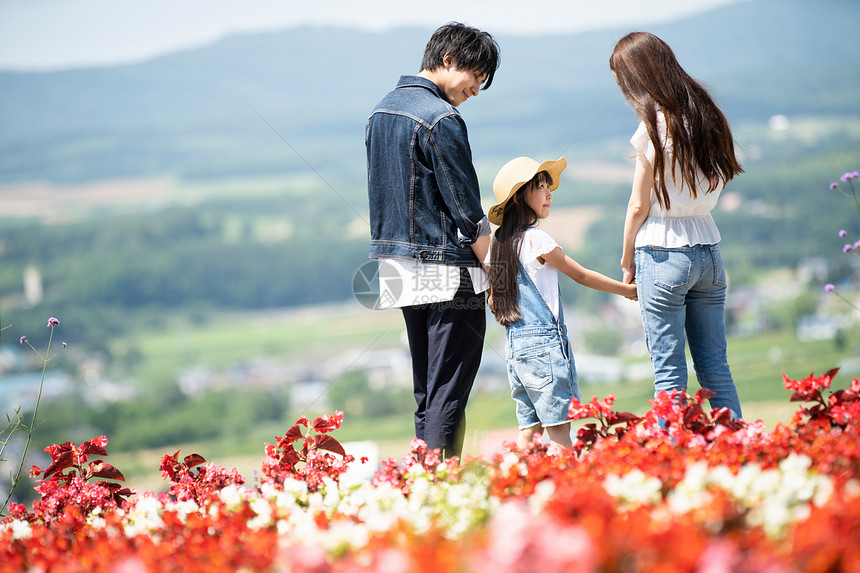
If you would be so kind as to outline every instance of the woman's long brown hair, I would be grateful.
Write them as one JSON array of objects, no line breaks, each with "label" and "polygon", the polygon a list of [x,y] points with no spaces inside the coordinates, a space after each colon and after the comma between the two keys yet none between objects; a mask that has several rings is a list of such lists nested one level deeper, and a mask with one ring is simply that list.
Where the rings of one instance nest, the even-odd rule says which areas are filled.
[{"label": "woman's long brown hair", "polygon": [[[704,86],[689,76],[678,63],[672,50],[664,41],[647,32],[634,32],[622,38],[616,45],[610,60],[610,66],[625,97],[644,124],[655,149],[652,187],[661,206],[668,209],[670,202],[663,175],[666,171],[663,143],[659,136],[657,115],[658,109],[663,111],[666,122],[667,138],[671,141],[673,165],[668,166],[676,186],[685,187],[696,198],[697,168],[701,170],[709,182],[706,193],[712,192],[743,171],[735,155],[733,137],[727,120],[710,96]],[[680,168],[683,185],[678,185],[675,174],[675,166]]]},{"label": "woman's long brown hair", "polygon": [[511,325],[521,318],[517,295],[517,270],[522,238],[526,229],[538,221],[537,213],[525,203],[525,194],[542,183],[552,185],[552,178],[548,172],[542,171],[521,187],[505,206],[502,217],[502,222],[496,231],[490,246],[491,262],[488,273],[493,304],[492,309],[496,319],[503,326]]}]

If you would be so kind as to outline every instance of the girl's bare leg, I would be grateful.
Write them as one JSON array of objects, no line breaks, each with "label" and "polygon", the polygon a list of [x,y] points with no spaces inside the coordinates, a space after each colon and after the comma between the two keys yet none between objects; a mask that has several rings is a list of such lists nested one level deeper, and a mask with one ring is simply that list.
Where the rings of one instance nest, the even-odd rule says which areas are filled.
[{"label": "girl's bare leg", "polygon": [[536,435],[542,435],[543,431],[543,426],[538,423],[538,424],[519,430],[517,441],[517,447],[521,449],[525,449],[529,447]]},{"label": "girl's bare leg", "polygon": [[563,424],[547,427],[547,432],[549,437],[552,442],[566,449],[571,450],[573,446],[570,435],[571,428],[571,424],[568,422]]}]

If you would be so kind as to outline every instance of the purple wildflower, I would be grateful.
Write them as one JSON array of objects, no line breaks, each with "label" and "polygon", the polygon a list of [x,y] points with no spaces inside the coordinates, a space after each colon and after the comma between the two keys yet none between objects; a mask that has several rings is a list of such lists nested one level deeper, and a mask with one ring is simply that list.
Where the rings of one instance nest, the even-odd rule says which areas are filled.
[{"label": "purple wildflower", "polygon": [[841,181],[846,182],[850,179],[852,179],[860,177],[860,173],[856,172],[858,171],[854,171],[852,172],[848,172],[844,173],[841,177]]},{"label": "purple wildflower", "polygon": [[835,286],[832,284],[826,284],[824,288],[825,293],[830,293],[834,291],[835,290]]},{"label": "purple wildflower", "polygon": [[837,189],[839,188],[837,183],[836,182],[832,182],[830,185],[830,189],[832,190]]},{"label": "purple wildflower", "polygon": [[840,230],[839,233],[838,232],[840,238],[843,238],[847,236],[847,231],[845,230]]},{"label": "purple wildflower", "polygon": [[858,241],[854,243],[853,248],[856,249],[860,249],[860,240],[858,240]]},{"label": "purple wildflower", "polygon": [[50,317],[48,321],[47,327],[51,327],[51,328],[60,324],[60,322],[58,319],[54,317]]},{"label": "purple wildflower", "polygon": [[20,339],[19,343],[21,344],[25,344],[23,343],[27,342],[27,337],[25,336],[21,336]]},{"label": "purple wildflower", "polygon": [[850,244],[845,244],[842,249],[844,253],[847,253],[853,250],[854,248],[854,246]]},{"label": "purple wildflower", "polygon": [[66,342],[62,342],[61,347],[61,348],[65,348],[67,347],[67,343]]}]

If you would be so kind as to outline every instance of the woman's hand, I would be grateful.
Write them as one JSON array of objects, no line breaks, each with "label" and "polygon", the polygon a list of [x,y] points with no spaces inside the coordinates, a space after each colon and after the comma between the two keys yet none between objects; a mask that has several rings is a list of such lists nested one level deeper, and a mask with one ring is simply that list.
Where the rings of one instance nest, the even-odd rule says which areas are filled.
[{"label": "woman's hand", "polygon": [[625,284],[631,284],[635,282],[635,278],[636,270],[635,264],[628,266],[622,266],[622,271],[623,275],[622,282]]}]

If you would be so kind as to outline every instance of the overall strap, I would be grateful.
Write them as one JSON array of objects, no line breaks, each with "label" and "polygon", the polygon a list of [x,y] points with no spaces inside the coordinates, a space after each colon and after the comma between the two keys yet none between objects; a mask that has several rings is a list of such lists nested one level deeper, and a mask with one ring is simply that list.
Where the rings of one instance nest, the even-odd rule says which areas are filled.
[{"label": "overall strap", "polygon": [[541,325],[557,327],[564,322],[557,321],[555,317],[520,261],[517,261],[517,301],[522,318],[507,328],[515,328]]}]

